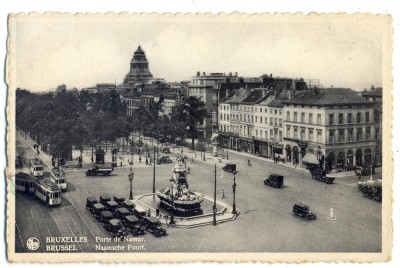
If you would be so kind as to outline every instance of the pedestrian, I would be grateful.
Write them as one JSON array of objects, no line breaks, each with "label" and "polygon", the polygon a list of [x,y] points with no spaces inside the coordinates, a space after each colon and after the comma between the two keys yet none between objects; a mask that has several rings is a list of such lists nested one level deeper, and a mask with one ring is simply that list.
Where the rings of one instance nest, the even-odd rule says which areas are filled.
[{"label": "pedestrian", "polygon": [[359,174],[358,182],[359,181],[360,183],[361,179],[361,174]]},{"label": "pedestrian", "polygon": [[152,210],[148,209],[147,214],[148,217],[152,216],[151,215],[151,211]]},{"label": "pedestrian", "polygon": [[186,173],[190,174],[190,167],[188,167],[188,172]]},{"label": "pedestrian", "polygon": [[160,215],[160,211],[157,207],[156,212],[156,217],[158,218]]},{"label": "pedestrian", "polygon": [[141,156],[139,156],[139,163],[141,163]]},{"label": "pedestrian", "polygon": [[122,167],[122,159],[120,162],[120,167]]},{"label": "pedestrian", "polygon": [[148,158],[146,156],[145,164],[148,165]]},{"label": "pedestrian", "polygon": [[248,166],[251,166],[251,163],[249,158],[248,161]]},{"label": "pedestrian", "polygon": [[222,199],[225,199],[224,189],[221,190],[222,195]]},{"label": "pedestrian", "polygon": [[152,165],[152,158],[150,158],[150,165]]}]

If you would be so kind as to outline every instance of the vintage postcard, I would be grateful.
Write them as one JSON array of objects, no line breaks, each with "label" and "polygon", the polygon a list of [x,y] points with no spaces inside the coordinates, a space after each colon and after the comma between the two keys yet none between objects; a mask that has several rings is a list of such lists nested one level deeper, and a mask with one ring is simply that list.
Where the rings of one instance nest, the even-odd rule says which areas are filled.
[{"label": "vintage postcard", "polygon": [[7,117],[7,254],[10,262],[178,262],[202,261],[313,262],[319,261],[370,262],[390,261],[392,253],[392,182],[393,168],[391,144],[392,108],[392,21],[390,16],[366,14],[192,14],[32,14],[9,14],[6,73],[8,86]]}]

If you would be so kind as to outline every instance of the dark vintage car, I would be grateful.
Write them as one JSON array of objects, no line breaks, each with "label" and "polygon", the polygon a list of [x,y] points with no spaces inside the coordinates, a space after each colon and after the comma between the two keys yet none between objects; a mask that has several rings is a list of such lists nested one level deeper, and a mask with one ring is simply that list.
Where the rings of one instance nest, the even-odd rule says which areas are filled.
[{"label": "dark vintage car", "polygon": [[107,210],[103,211],[99,214],[99,215],[98,219],[100,223],[104,226],[107,225],[108,221],[114,218],[114,216],[112,212]]},{"label": "dark vintage car", "polygon": [[166,231],[165,229],[161,227],[161,223],[159,219],[155,217],[148,217],[144,219],[144,225],[147,231],[157,237],[159,237],[167,235]]},{"label": "dark vintage car", "polygon": [[147,211],[143,208],[139,206],[135,206],[134,211],[134,215],[140,219],[141,220],[145,219],[147,215]]},{"label": "dark vintage car", "polygon": [[163,147],[161,150],[162,154],[163,153],[169,154],[170,153],[170,149],[167,147]]},{"label": "dark vintage car", "polygon": [[235,174],[237,173],[236,166],[236,164],[230,163],[224,165],[222,169],[227,172],[229,172]]},{"label": "dark vintage car", "polygon": [[98,202],[97,198],[93,197],[87,197],[86,206],[87,209],[92,212],[93,208],[93,205],[98,203]]},{"label": "dark vintage car", "polygon": [[129,200],[125,200],[122,204],[122,207],[124,207],[133,212],[135,207],[135,204]]},{"label": "dark vintage car", "polygon": [[101,203],[97,203],[95,204],[94,204],[91,211],[94,216],[94,217],[99,218],[100,215],[105,209],[104,205],[100,204]]},{"label": "dark vintage car", "polygon": [[133,212],[127,209],[128,208],[121,207],[119,208],[117,208],[116,211],[115,215],[120,219],[123,220],[126,216],[133,215]]},{"label": "dark vintage car", "polygon": [[162,164],[168,163],[172,163],[172,161],[169,156],[165,155],[161,155],[159,159],[159,163]]},{"label": "dark vintage car", "polygon": [[110,234],[111,236],[116,237],[124,237],[128,235],[128,233],[123,227],[122,222],[118,219],[110,219],[105,227],[106,229]]},{"label": "dark vintage car", "polygon": [[284,180],[284,176],[276,174],[271,174],[269,177],[264,180],[264,184],[272,187],[279,188],[283,185]]},{"label": "dark vintage car", "polygon": [[123,206],[123,203],[126,199],[122,197],[118,196],[114,196],[113,199],[113,200],[119,204],[121,206]]},{"label": "dark vintage car", "polygon": [[296,203],[293,207],[293,214],[296,216],[304,218],[308,220],[314,220],[317,218],[315,214],[311,212],[310,211],[308,206],[301,203]]},{"label": "dark vintage car", "polygon": [[126,229],[134,235],[134,236],[143,235],[145,234],[145,229],[144,227],[140,225],[140,221],[136,216],[132,215],[128,215],[122,219],[122,221]]},{"label": "dark vintage car", "polygon": [[117,216],[117,212],[116,214],[118,207],[119,209],[119,204],[117,202],[113,201],[108,201],[105,206],[107,210],[111,211],[114,215],[115,216]]},{"label": "dark vintage car", "polygon": [[111,198],[107,195],[101,195],[99,201],[101,204],[106,205],[108,201],[111,201]]}]

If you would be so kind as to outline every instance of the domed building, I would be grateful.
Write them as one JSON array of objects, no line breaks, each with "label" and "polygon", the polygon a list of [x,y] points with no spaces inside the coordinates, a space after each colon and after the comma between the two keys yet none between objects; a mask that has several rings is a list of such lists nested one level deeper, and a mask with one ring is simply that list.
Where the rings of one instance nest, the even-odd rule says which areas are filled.
[{"label": "domed building", "polygon": [[130,72],[127,74],[123,84],[127,87],[130,88],[134,88],[139,86],[137,85],[145,84],[149,84],[151,83],[153,79],[153,75],[150,73],[149,68],[149,64],[144,51],[142,49],[140,45],[139,45],[137,50],[135,51],[132,59],[130,65]]}]

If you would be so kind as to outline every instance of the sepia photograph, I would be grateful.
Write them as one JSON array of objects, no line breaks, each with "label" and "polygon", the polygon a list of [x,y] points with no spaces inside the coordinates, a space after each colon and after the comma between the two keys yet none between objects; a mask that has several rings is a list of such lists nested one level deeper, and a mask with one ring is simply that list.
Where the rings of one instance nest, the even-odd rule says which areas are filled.
[{"label": "sepia photograph", "polygon": [[9,14],[7,68],[8,97],[7,104],[7,251],[10,260],[18,262],[103,261],[181,262],[194,261],[384,261],[390,259],[392,247],[392,178],[393,168],[391,148],[392,105],[391,42],[391,16],[364,14],[325,14],[321,15],[265,14],[185,14],[86,14]]}]

